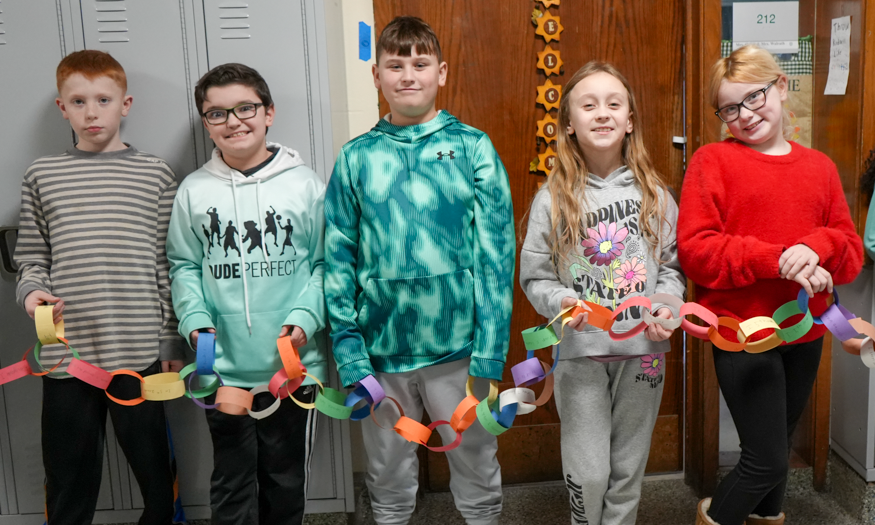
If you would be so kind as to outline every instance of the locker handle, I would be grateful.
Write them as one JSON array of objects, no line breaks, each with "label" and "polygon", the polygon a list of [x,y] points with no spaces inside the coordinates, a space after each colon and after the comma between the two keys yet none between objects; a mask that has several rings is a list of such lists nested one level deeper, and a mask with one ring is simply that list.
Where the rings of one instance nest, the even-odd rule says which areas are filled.
[{"label": "locker handle", "polygon": [[15,264],[12,257],[13,253],[11,245],[10,238],[13,234],[15,239],[17,239],[18,228],[12,227],[0,227],[0,260],[2,260],[2,266],[5,271],[11,274],[15,274],[18,272],[18,268]]}]

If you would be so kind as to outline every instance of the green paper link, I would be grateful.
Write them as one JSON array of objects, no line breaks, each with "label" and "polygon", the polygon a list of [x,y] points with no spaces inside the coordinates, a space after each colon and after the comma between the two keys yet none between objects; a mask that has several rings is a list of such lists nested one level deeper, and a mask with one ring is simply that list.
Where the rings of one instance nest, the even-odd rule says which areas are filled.
[{"label": "green paper link", "polygon": [[496,421],[492,415],[488,403],[488,398],[483,400],[477,405],[476,412],[479,420],[484,429],[485,429],[490,433],[496,436],[500,435],[508,430]]},{"label": "green paper link", "polygon": [[[195,397],[193,398],[201,399],[215,393],[220,385],[217,378],[213,377],[212,382],[198,390],[196,390],[189,392],[187,388],[183,395],[189,398]],[[183,368],[180,372],[180,379],[185,380],[189,375],[195,371],[197,366],[196,361]]]},{"label": "green paper link", "polygon": [[[33,349],[33,353],[35,361],[37,365],[42,371],[47,372],[47,369],[41,364],[40,359],[40,352],[43,345],[41,341],[38,340]],[[69,349],[75,358],[81,360],[80,356],[77,350],[70,345],[66,345]],[[59,344],[65,344],[63,343],[56,343]]]},{"label": "green paper link", "polygon": [[353,408],[344,406],[345,401],[347,396],[341,392],[333,388],[325,387],[323,391],[317,393],[315,404],[316,409],[329,417],[336,419],[347,419],[352,415]]},{"label": "green paper link", "polygon": [[[797,323],[789,327],[776,329],[775,332],[784,342],[791,343],[799,339],[809,332],[813,325],[813,318],[810,311],[806,311],[804,317]],[[803,313],[799,308],[796,300],[786,303],[777,309],[772,316],[775,322],[779,325],[791,317]]]},{"label": "green paper link", "polygon": [[543,325],[532,328],[522,331],[522,335],[525,347],[529,351],[541,349],[557,344],[559,340],[555,333],[554,328],[550,325]]}]

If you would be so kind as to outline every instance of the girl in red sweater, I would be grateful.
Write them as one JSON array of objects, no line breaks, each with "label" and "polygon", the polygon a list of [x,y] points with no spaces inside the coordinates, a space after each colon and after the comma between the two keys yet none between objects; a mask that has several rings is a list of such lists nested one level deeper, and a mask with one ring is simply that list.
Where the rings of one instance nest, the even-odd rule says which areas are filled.
[{"label": "girl in red sweater", "polygon": [[[713,65],[710,100],[734,138],[701,147],[692,158],[684,181],[678,223],[678,254],[684,273],[697,284],[697,301],[717,315],[742,320],[757,316],[772,316],[781,305],[795,299],[801,286],[811,298],[809,307],[815,316],[823,311],[834,284],[851,283],[862,267],[862,245],[854,226],[835,165],[825,155],[785,139],[784,131],[789,120],[782,103],[787,99],[788,81],[770,53],[754,46],[744,46]],[[698,524],[741,525],[782,525],[785,517],[781,511],[787,475],[790,437],[808,400],[819,365],[825,327],[817,325],[798,340],[762,353],[730,352],[713,347],[717,378],[739,433],[742,451],[739,463],[718,487],[713,497],[700,502]],[[730,342],[738,340],[730,330],[719,330]],[[770,332],[754,334],[749,341],[764,339]],[[798,315],[782,324],[786,327],[798,321]]]}]

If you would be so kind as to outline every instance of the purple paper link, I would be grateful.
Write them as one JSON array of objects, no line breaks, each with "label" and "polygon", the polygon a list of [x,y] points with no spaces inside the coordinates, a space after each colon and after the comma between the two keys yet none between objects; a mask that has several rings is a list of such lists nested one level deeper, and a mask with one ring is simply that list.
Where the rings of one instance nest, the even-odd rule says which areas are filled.
[{"label": "purple paper link", "polygon": [[836,302],[828,308],[821,316],[824,325],[837,337],[842,341],[857,337],[858,331],[851,326],[841,308]]},{"label": "purple paper link", "polygon": [[[195,398],[192,394],[190,398],[194,403],[202,408],[207,409],[214,409],[218,407],[218,404],[208,405]],[[188,390],[190,394],[192,393],[191,383],[192,379],[197,373],[192,373],[188,378]],[[220,385],[224,386],[220,378],[218,378]]]},{"label": "purple paper link", "polygon": [[369,402],[372,404],[380,403],[386,396],[384,391],[377,380],[372,375],[368,375],[357,383],[365,389],[369,397]]},{"label": "purple paper link", "polygon": [[856,315],[844,308],[841,304],[836,301],[835,305],[836,305],[841,312],[845,319],[850,320],[856,318]]},{"label": "purple paper link", "polygon": [[519,387],[535,383],[541,380],[545,377],[542,367],[539,360],[535,358],[528,359],[512,367],[512,375],[516,386]]}]

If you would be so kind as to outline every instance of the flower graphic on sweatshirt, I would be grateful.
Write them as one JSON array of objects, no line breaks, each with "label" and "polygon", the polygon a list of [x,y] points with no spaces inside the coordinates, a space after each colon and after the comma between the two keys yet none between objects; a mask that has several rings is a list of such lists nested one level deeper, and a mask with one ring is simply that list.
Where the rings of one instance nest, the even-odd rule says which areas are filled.
[{"label": "flower graphic on sweatshirt", "polygon": [[622,241],[625,240],[628,234],[628,228],[624,227],[618,231],[616,223],[611,223],[606,226],[604,222],[600,222],[597,226],[598,230],[591,228],[587,229],[587,238],[581,241],[581,245],[585,248],[584,255],[590,258],[590,262],[596,265],[603,266],[608,265],[619,256],[625,247]]},{"label": "flower graphic on sweatshirt", "polygon": [[624,261],[619,267],[614,270],[614,282],[617,288],[629,288],[633,287],[637,284],[646,281],[646,266],[636,256],[630,260]]},{"label": "flower graphic on sweatshirt", "polygon": [[663,366],[664,355],[662,352],[658,354],[650,354],[641,357],[641,368],[644,369],[644,373],[652,377],[657,377],[662,370]]}]

